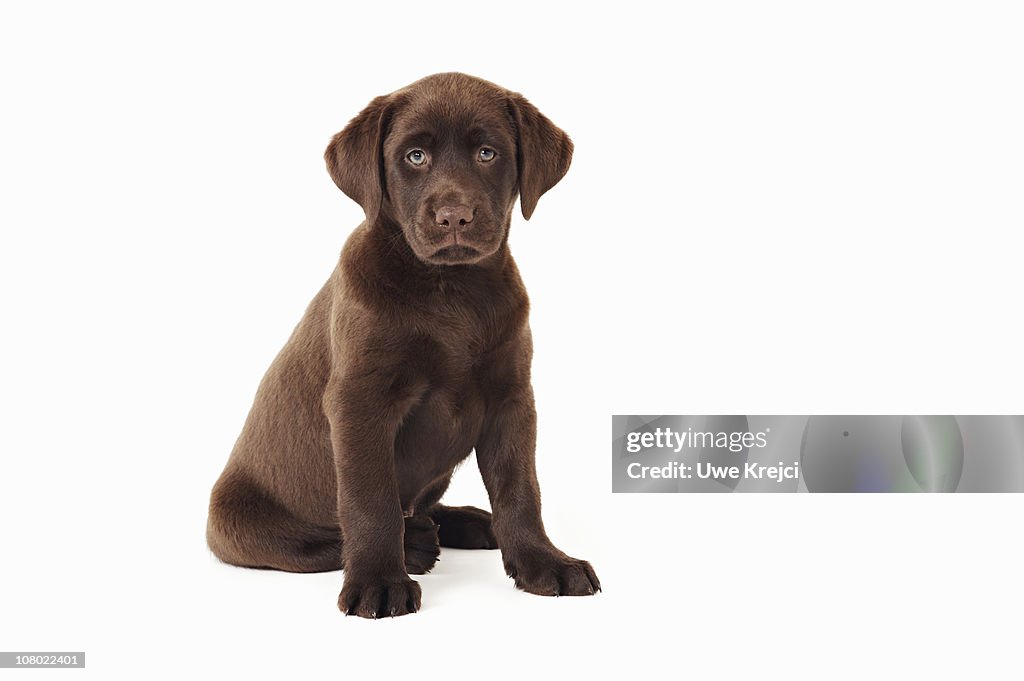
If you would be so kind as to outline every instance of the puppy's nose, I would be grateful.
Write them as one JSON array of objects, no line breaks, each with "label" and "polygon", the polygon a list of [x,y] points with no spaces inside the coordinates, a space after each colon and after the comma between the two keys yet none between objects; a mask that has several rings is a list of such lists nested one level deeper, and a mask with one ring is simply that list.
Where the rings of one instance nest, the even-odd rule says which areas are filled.
[{"label": "puppy's nose", "polygon": [[460,226],[464,226],[471,222],[473,218],[473,210],[468,206],[445,206],[438,209],[435,214],[435,220],[438,225],[447,228],[452,228]]}]

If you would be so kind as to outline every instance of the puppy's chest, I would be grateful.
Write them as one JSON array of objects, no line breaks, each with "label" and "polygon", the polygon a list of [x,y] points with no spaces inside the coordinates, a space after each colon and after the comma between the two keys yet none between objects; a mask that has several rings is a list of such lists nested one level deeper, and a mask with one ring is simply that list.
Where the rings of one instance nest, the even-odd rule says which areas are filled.
[{"label": "puppy's chest", "polygon": [[451,373],[458,373],[480,363],[499,345],[503,343],[518,320],[513,319],[505,302],[499,299],[490,304],[480,301],[469,304],[459,300],[440,297],[426,307],[418,321],[419,333],[428,337],[433,345],[438,363]]},{"label": "puppy's chest", "polygon": [[480,354],[463,347],[432,343],[430,353],[422,358],[422,393],[403,421],[397,443],[397,450],[401,460],[415,459],[429,479],[447,469],[467,454],[475,443],[482,426],[487,407],[487,389],[479,370]]},{"label": "puppy's chest", "polygon": [[449,415],[453,424],[459,424],[465,418],[472,422],[475,414],[484,410],[494,363],[501,362],[500,357],[496,357],[495,348],[500,342],[493,330],[484,328],[479,320],[457,317],[448,319],[424,342],[418,343],[415,352],[419,355],[416,361],[425,390],[420,401],[419,409]]},{"label": "puppy's chest", "polygon": [[470,328],[460,328],[453,324],[446,328],[446,333],[440,337],[436,336],[421,346],[426,352],[420,363],[430,393],[445,395],[451,395],[456,402],[474,397],[483,389],[480,382],[491,359],[493,344],[479,330]]},{"label": "puppy's chest", "polygon": [[426,388],[422,402],[459,413],[484,402],[496,375],[503,374],[502,366],[508,364],[515,353],[510,351],[526,319],[515,302],[501,296],[494,296],[489,300],[476,298],[470,302],[453,296],[440,296],[430,301],[416,317],[408,357],[419,372],[418,380]]}]

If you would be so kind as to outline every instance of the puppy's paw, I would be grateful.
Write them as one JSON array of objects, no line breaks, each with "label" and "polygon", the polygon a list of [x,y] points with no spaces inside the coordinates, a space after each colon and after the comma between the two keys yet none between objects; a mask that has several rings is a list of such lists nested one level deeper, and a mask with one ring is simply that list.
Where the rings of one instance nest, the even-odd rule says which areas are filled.
[{"label": "puppy's paw", "polygon": [[519,589],[538,595],[553,596],[573,596],[592,595],[601,589],[600,583],[593,569],[588,562],[570,557],[558,551],[540,551],[515,555],[505,560],[506,571]]},{"label": "puppy's paw", "polygon": [[346,614],[373,619],[398,616],[416,612],[421,606],[421,590],[419,584],[407,578],[356,580],[346,577],[338,602],[339,609]]},{"label": "puppy's paw", "polygon": [[491,513],[473,506],[449,507],[439,505],[430,513],[440,528],[439,534],[440,546],[467,549],[497,549],[498,545],[492,528]]},{"label": "puppy's paw", "polygon": [[430,571],[439,558],[440,548],[438,533],[439,528],[427,515],[417,515],[405,517],[404,553],[406,570],[410,574],[424,574]]}]

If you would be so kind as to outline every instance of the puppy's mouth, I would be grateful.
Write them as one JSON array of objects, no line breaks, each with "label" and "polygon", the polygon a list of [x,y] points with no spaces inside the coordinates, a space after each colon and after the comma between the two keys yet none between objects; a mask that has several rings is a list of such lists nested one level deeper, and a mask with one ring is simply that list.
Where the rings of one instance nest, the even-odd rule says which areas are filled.
[{"label": "puppy's mouth", "polygon": [[481,258],[482,254],[479,250],[470,246],[462,244],[452,244],[441,248],[437,250],[431,255],[430,260],[437,264],[457,264],[472,263],[477,261]]},{"label": "puppy's mouth", "polygon": [[474,230],[467,233],[459,228],[438,233],[428,234],[423,234],[423,250],[430,254],[422,259],[432,264],[450,265],[459,264],[472,264],[480,261],[490,253],[489,243],[480,240],[480,235]]}]

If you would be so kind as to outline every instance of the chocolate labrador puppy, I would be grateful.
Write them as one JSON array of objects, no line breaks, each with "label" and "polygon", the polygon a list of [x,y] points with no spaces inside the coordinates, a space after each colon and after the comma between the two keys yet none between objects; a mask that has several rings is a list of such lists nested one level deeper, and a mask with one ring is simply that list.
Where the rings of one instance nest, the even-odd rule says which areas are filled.
[{"label": "chocolate labrador puppy", "polygon": [[[351,235],[333,272],[261,382],[245,426],[211,497],[207,537],[210,548],[221,560],[236,565],[303,572],[345,569],[345,579],[338,603],[343,612],[371,618],[415,612],[421,604],[420,586],[407,575],[429,572],[443,547],[501,549],[506,571],[522,590],[541,595],[588,595],[601,588],[591,565],[560,552],[545,535],[535,468],[535,412],[530,377],[532,349],[527,296],[507,243],[516,196],[528,220],[542,195],[567,173],[574,147],[568,137],[522,96],[477,78],[451,73],[430,76],[392,94],[376,98],[332,140],[324,156],[336,186],[365,209],[366,219]],[[439,504],[455,469],[474,449],[493,511]]]}]

